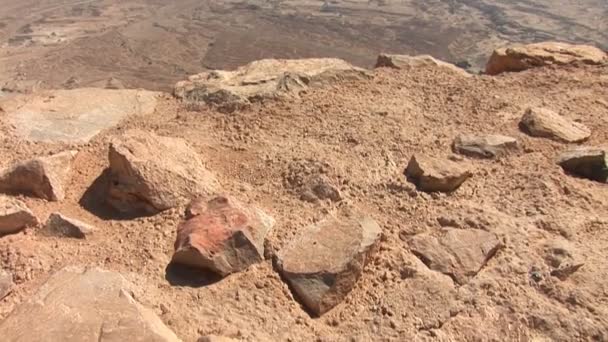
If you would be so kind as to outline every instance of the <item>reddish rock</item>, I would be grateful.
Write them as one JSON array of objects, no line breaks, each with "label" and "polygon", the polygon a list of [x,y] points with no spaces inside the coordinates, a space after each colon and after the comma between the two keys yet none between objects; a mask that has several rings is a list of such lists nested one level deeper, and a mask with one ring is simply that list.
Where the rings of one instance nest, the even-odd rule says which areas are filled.
[{"label": "reddish rock", "polygon": [[449,160],[416,155],[412,157],[405,171],[407,178],[417,186],[419,190],[427,192],[452,192],[459,188],[472,174],[467,168],[460,164]]},{"label": "reddish rock", "polygon": [[370,261],[381,235],[381,227],[371,218],[359,213],[350,213],[342,217],[330,217],[305,229],[301,234],[279,253],[277,265],[284,278],[288,281],[294,291],[297,298],[312,312],[317,315],[322,315],[340,303],[354,287],[357,281],[362,275],[364,266]]},{"label": "reddish rock", "polygon": [[57,234],[64,236],[82,239],[86,238],[86,236],[91,234],[95,229],[90,225],[79,220],[67,217],[59,213],[52,213],[49,217],[47,221],[45,226],[48,231],[52,233]]},{"label": "reddish rock", "polygon": [[60,201],[64,199],[65,195],[65,188],[70,179],[72,163],[77,151],[67,151],[53,155],[44,157],[40,157],[21,163],[15,165],[3,171],[0,171],[0,192],[7,193],[28,195],[51,201]]},{"label": "reddish rock", "polygon": [[209,270],[222,276],[241,271],[253,264],[260,262],[264,259],[264,239],[274,224],[274,220],[256,208],[247,207],[234,200],[223,197],[217,197],[206,203],[206,208],[202,211],[201,200],[196,200],[189,208],[194,208],[190,214],[190,218],[178,227],[177,237],[172,262]]},{"label": "reddish rock", "polygon": [[38,220],[27,206],[22,202],[14,198],[0,194],[0,236],[7,234],[15,233],[26,227],[38,225]]}]

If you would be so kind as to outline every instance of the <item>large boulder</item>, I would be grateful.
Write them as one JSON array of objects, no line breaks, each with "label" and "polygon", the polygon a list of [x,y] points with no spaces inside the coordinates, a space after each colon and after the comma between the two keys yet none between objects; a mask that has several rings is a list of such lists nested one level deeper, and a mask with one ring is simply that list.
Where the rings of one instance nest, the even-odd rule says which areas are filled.
[{"label": "large boulder", "polygon": [[261,99],[282,97],[288,95],[296,95],[301,91],[311,87],[319,87],[343,79],[360,79],[369,77],[366,71],[339,59],[323,58],[316,59],[301,59],[289,60],[267,59],[255,61],[232,71],[215,70],[191,76],[185,81],[178,82],[174,89],[174,96],[189,102],[202,102],[218,106],[220,110],[233,111]]},{"label": "large boulder", "polygon": [[572,143],[581,142],[587,140],[591,135],[591,130],[582,124],[571,120],[558,114],[551,110],[546,108],[528,108],[525,113],[520,122],[520,128],[526,133],[535,137],[541,137],[563,142]]},{"label": "large boulder", "polygon": [[431,269],[443,273],[452,277],[454,281],[460,284],[465,284],[469,279],[477,274],[490,258],[492,258],[502,245],[495,234],[486,231],[475,229],[446,229],[437,237],[430,234],[422,234],[414,236],[409,242],[409,249],[424,262]]},{"label": "large boulder", "polygon": [[62,201],[65,197],[65,189],[70,179],[73,161],[78,151],[65,151],[51,156],[39,157],[14,165],[4,170],[0,171],[0,193],[22,194],[32,196],[51,201]]},{"label": "large boulder", "polygon": [[538,67],[553,65],[565,65],[578,63],[594,65],[608,64],[608,55],[603,51],[595,47],[586,45],[574,45],[565,43],[553,42],[544,42],[526,45],[516,45],[500,48],[494,51],[486,66],[486,73],[490,75],[496,75],[505,72],[516,72]]},{"label": "large boulder", "polygon": [[120,274],[99,269],[65,268],[52,276],[38,291],[34,296],[16,308],[0,325],[0,335],[3,341],[20,342],[40,341],[109,342],[127,341],[154,342],[175,342],[180,341],[171,330],[167,328],[154,312],[138,303],[130,294],[135,285],[130,283]]},{"label": "large boulder", "polygon": [[419,190],[427,192],[452,192],[458,189],[472,174],[467,167],[455,162],[449,160],[430,157],[422,155],[414,155],[410,160],[406,169],[405,174],[408,180],[412,182],[417,186]]},{"label": "large boulder", "polygon": [[101,131],[116,125],[125,118],[132,115],[145,115],[153,113],[156,107],[158,93],[140,90],[118,90],[83,88],[82,89],[45,91],[29,95],[22,95],[8,98],[0,102],[0,106],[16,129],[17,134],[30,141],[80,143],[86,143]]},{"label": "large boulder", "polygon": [[1,300],[7,296],[11,292],[14,285],[13,283],[13,279],[12,275],[8,272],[2,269],[0,269],[0,300]]},{"label": "large boulder", "polygon": [[172,262],[200,268],[214,272],[222,276],[241,271],[253,264],[258,263],[264,260],[264,244],[265,238],[274,225],[274,220],[257,208],[248,207],[235,200],[224,197],[218,197],[206,202],[200,198],[188,206],[187,215],[188,219],[178,227],[177,237]]},{"label": "large boulder", "polygon": [[361,276],[364,268],[371,258],[381,237],[381,228],[371,217],[358,213],[351,213],[347,216],[341,217],[330,217],[307,228],[287,246],[280,251],[277,258],[277,265],[283,277],[288,281],[296,296],[306,308],[316,315],[322,315],[340,303],[354,287],[357,281]]},{"label": "large boulder", "polygon": [[565,171],[571,174],[600,182],[608,183],[608,147],[590,147],[586,146],[572,149],[564,152],[559,156],[558,163]]},{"label": "large boulder", "polygon": [[109,173],[110,181],[107,202],[119,212],[131,214],[154,214],[186,203],[189,199],[200,195],[208,196],[213,194],[219,190],[219,184],[213,175],[207,170],[198,154],[183,139],[159,136],[153,133],[139,130],[129,130],[122,135],[111,140],[109,151]]},{"label": "large boulder", "polygon": [[62,236],[83,239],[94,232],[95,228],[92,226],[82,221],[65,216],[60,213],[52,213],[49,217],[45,225],[46,230],[50,233]]},{"label": "large boulder", "polygon": [[14,198],[3,195],[0,195],[0,236],[17,232],[24,228],[37,225],[38,224],[38,220],[27,206],[22,202]]},{"label": "large boulder", "polygon": [[518,149],[518,143],[516,138],[500,135],[483,135],[463,134],[456,137],[452,145],[453,151],[460,154],[473,157],[484,158],[495,158],[503,156]]},{"label": "large boulder", "polygon": [[384,67],[406,70],[425,68],[436,68],[456,74],[463,77],[470,77],[473,75],[452,64],[436,59],[430,55],[408,56],[410,55],[379,54],[375,67],[377,68]]}]

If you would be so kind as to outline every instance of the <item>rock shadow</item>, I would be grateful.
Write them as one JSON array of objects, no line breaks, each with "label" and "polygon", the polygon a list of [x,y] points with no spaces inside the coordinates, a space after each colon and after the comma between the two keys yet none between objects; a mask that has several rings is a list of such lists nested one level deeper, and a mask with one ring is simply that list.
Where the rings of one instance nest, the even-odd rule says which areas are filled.
[{"label": "rock shadow", "polygon": [[222,277],[210,271],[207,271],[202,269],[175,263],[169,263],[165,270],[165,279],[173,286],[182,286],[196,288],[208,286],[216,283],[223,279]]}]

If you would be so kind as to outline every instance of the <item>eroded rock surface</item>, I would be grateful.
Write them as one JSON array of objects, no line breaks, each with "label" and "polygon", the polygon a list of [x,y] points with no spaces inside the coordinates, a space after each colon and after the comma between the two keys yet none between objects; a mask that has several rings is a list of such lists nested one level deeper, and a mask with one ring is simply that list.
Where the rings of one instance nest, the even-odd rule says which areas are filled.
[{"label": "eroded rock surface", "polygon": [[94,227],[82,221],[65,216],[60,213],[52,213],[49,217],[45,225],[45,227],[50,233],[68,237],[83,239],[87,236],[93,233],[95,229]]},{"label": "eroded rock surface", "polygon": [[464,70],[452,64],[436,59],[429,55],[410,56],[406,55],[380,54],[378,57],[375,68],[383,67],[387,67],[399,69],[403,69],[428,68],[440,68],[464,77],[472,77],[472,75]]},{"label": "eroded rock surface", "polygon": [[365,265],[369,262],[381,235],[381,228],[371,217],[358,213],[351,213],[346,217],[330,217],[307,228],[278,254],[278,267],[283,276],[289,283],[295,292],[296,297],[312,312],[317,315],[322,315],[340,303],[354,287],[357,281],[361,276]]},{"label": "eroded rock surface", "polygon": [[17,232],[26,227],[38,225],[38,219],[24,203],[14,198],[0,194],[0,236]]},{"label": "eroded rock surface", "polygon": [[139,130],[130,130],[112,140],[109,150],[110,176],[110,188],[108,192],[108,203],[120,212],[134,214],[154,214],[187,203],[189,199],[201,195],[211,195],[219,190],[219,184],[214,176],[207,170],[198,154],[183,139],[159,136],[153,133]]},{"label": "eroded rock surface", "polygon": [[565,43],[553,42],[543,42],[526,45],[517,45],[496,49],[490,58],[486,66],[486,73],[492,75],[499,74],[505,72],[516,72],[538,67],[553,65],[565,65],[579,63],[593,65],[608,64],[608,55],[603,51],[595,47],[587,45],[574,45]]},{"label": "eroded rock surface", "polygon": [[537,137],[548,138],[553,140],[571,143],[581,142],[586,140],[591,136],[591,132],[589,128],[582,124],[571,120],[547,108],[528,108],[520,122],[520,126],[523,131],[532,136]]},{"label": "eroded rock surface", "polygon": [[456,137],[452,146],[454,152],[468,156],[482,158],[498,158],[518,149],[518,143],[516,138],[500,135],[482,135],[464,134]]},{"label": "eroded rock surface", "polygon": [[452,192],[459,188],[472,174],[467,168],[460,164],[446,159],[441,159],[420,155],[414,155],[410,160],[405,172],[407,178],[411,181],[421,190],[427,192]]},{"label": "eroded rock surface", "polygon": [[0,335],[3,341],[19,342],[42,341],[101,341],[105,342],[132,341],[175,342],[179,341],[175,334],[150,310],[138,303],[131,294],[134,285],[130,283],[120,274],[95,268],[83,269],[85,268],[70,267],[57,272],[42,286],[34,296],[16,308],[0,325]]},{"label": "eroded rock surface", "polygon": [[0,269],[0,301],[4,298],[11,292],[14,285],[12,275],[8,272],[4,270]]},{"label": "eroded rock surface", "polygon": [[586,146],[572,149],[564,152],[559,156],[558,163],[565,171],[574,175],[605,183],[608,182],[608,147],[590,147]]}]

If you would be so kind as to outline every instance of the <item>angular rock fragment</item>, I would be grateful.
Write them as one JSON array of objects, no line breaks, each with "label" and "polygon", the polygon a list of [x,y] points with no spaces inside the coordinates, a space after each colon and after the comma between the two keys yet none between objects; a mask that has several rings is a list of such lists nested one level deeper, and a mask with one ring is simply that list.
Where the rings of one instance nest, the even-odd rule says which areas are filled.
[{"label": "angular rock fragment", "polygon": [[377,68],[384,67],[388,67],[398,69],[405,69],[403,70],[422,68],[439,68],[456,74],[465,77],[472,77],[472,75],[464,70],[452,64],[436,59],[429,55],[410,56],[406,55],[380,54],[377,59],[375,67]]},{"label": "angular rock fragment", "polygon": [[532,136],[537,137],[548,138],[553,140],[571,143],[581,142],[587,140],[591,135],[591,131],[584,125],[568,119],[546,108],[528,108],[520,122],[520,128],[526,133]]},{"label": "angular rock fragment", "polygon": [[119,212],[140,215],[146,215],[153,214],[187,203],[188,199],[199,195],[208,196],[213,194],[219,190],[219,184],[216,179],[205,167],[198,154],[183,139],[159,136],[153,133],[139,130],[129,130],[119,137],[114,138],[111,142],[109,150],[109,175],[110,181],[107,202]]},{"label": "angular rock fragment", "polygon": [[185,81],[178,82],[174,89],[174,95],[178,98],[191,102],[203,102],[217,106],[222,110],[230,112],[247,106],[253,101],[257,101],[261,99],[282,97],[287,95],[297,96],[298,92],[311,87],[319,87],[343,79],[363,79],[369,77],[365,70],[355,67],[341,59],[319,58],[315,59],[284,60],[268,59],[255,61],[234,71],[215,70],[191,76]]},{"label": "angular rock fragment", "polygon": [[51,201],[62,201],[65,197],[65,188],[70,179],[72,164],[77,151],[66,151],[54,155],[35,158],[15,165],[0,172],[0,192],[4,193],[21,194],[40,198]]},{"label": "angular rock fragment", "polygon": [[78,220],[71,218],[65,216],[59,213],[52,213],[49,217],[45,225],[46,228],[49,232],[63,236],[82,239],[91,234],[95,230],[93,226]]},{"label": "angular rock fragment", "polygon": [[212,335],[208,335],[206,336],[200,337],[197,342],[236,342],[237,340],[230,338],[222,336]]},{"label": "angular rock fragment", "polygon": [[6,271],[0,269],[0,300],[1,300],[7,296],[11,292],[14,285],[12,275]]},{"label": "angular rock fragment", "polygon": [[417,186],[419,190],[427,192],[452,192],[459,188],[472,174],[467,168],[455,162],[445,159],[439,159],[420,155],[416,155],[411,158],[405,172],[406,177]]},{"label": "angular rock fragment", "polygon": [[414,236],[409,242],[409,249],[417,256],[431,269],[445,274],[450,276],[459,284],[465,284],[469,278],[474,277],[481,269],[495,254],[502,245],[496,235],[482,230],[474,229],[445,229],[440,236],[436,237],[429,234],[422,234]]},{"label": "angular rock fragment", "polygon": [[608,183],[608,147],[580,147],[566,151],[559,156],[558,163],[565,171],[571,174],[599,182]]},{"label": "angular rock fragment", "polygon": [[497,158],[506,155],[510,151],[514,151],[518,149],[518,143],[516,138],[500,135],[478,135],[464,134],[456,137],[452,146],[454,152],[464,155],[481,158]]},{"label": "angular rock fragment", "polygon": [[274,225],[274,220],[256,208],[249,208],[234,200],[223,197],[217,197],[206,203],[206,208],[201,210],[201,199],[190,205],[189,208],[199,208],[190,212],[190,218],[178,227],[177,237],[172,262],[212,271],[222,276],[241,271],[253,264],[263,261],[264,257],[264,244],[265,238]]},{"label": "angular rock fragment", "polygon": [[134,285],[130,283],[120,274],[95,268],[86,269],[80,268],[65,268],[52,276],[38,291],[33,297],[16,308],[0,325],[0,335],[3,341],[25,342],[36,341],[105,341],[176,342],[180,340],[151,310],[145,308],[130,295]]},{"label": "angular rock fragment", "polygon": [[357,281],[361,277],[364,267],[370,260],[375,251],[381,235],[381,227],[371,218],[359,213],[353,213],[345,217],[330,217],[307,228],[278,254],[277,265],[283,277],[288,281],[296,296],[306,308],[316,315],[322,315],[340,303],[354,287]]},{"label": "angular rock fragment", "polygon": [[495,50],[488,62],[486,66],[486,73],[490,75],[494,75],[506,72],[516,72],[538,67],[553,65],[565,65],[577,63],[592,65],[608,64],[608,55],[602,50],[592,46],[586,45],[574,45],[565,43],[553,42],[543,42],[526,45],[515,45]]},{"label": "angular rock fragment", "polygon": [[330,200],[334,202],[338,202],[342,200],[342,197],[339,190],[332,183],[328,178],[320,175],[310,177],[301,189],[300,198],[305,201],[310,202],[315,202],[319,200]]},{"label": "angular rock fragment", "polygon": [[551,268],[550,275],[555,277],[563,281],[584,266],[584,262],[576,255],[575,250],[571,243],[565,240],[555,240],[549,242],[544,246],[545,256],[545,260],[548,266]]},{"label": "angular rock fragment", "polygon": [[0,236],[7,234],[15,233],[27,227],[38,225],[38,220],[27,206],[22,202],[14,198],[0,194]]}]

